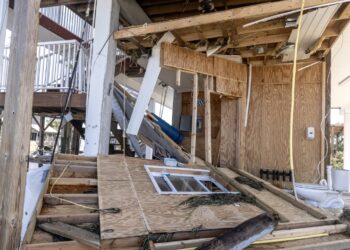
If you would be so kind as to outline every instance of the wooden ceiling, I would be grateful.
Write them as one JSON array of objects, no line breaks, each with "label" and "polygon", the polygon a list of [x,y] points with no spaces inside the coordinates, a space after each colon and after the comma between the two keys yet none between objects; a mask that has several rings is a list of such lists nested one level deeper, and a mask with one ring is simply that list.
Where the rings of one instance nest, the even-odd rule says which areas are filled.
[{"label": "wooden ceiling", "polygon": [[[269,60],[276,60],[280,49],[287,44],[288,39],[293,28],[285,28],[286,21],[285,17],[262,23],[249,27],[243,29],[243,24],[274,14],[284,12],[295,6],[300,6],[299,0],[212,0],[215,7],[214,13],[222,13],[228,10],[237,10],[233,13],[239,13],[238,18],[227,19],[223,22],[219,16],[216,21],[207,24],[190,26],[183,28],[172,28],[171,31],[175,36],[178,45],[187,47],[201,51],[220,47],[216,53],[220,54],[235,55],[241,55],[245,61],[260,61],[265,62]],[[202,14],[199,8],[199,4],[198,0],[137,0],[140,6],[152,21],[154,23],[164,23],[170,20],[177,20],[182,18],[202,16],[212,14]],[[344,3],[341,7],[331,21],[319,41],[311,48],[314,59],[318,60],[326,56],[329,52],[331,47],[349,22],[350,16],[350,4]],[[137,35],[120,39],[115,35],[118,41],[118,47],[130,54],[134,54],[139,50],[143,53],[153,47],[157,41],[164,32],[149,32],[151,33]],[[42,6],[51,6],[65,4],[79,14],[84,16],[86,9],[88,0],[42,0]],[[267,14],[261,13],[262,6],[270,6],[275,6],[284,5],[284,10],[280,11],[276,8],[272,10]],[[318,3],[316,2],[325,3],[329,2],[332,0],[308,0],[307,4]],[[126,30],[130,28],[128,22],[121,16],[121,22]],[[256,13],[252,16],[252,9],[245,13],[245,8],[256,7]],[[294,3],[298,2],[298,5],[292,5]],[[243,14],[247,13],[248,18]]]},{"label": "wooden ceiling", "polygon": [[[280,57],[278,52],[286,45],[293,27],[286,27],[286,17],[284,17],[261,23],[243,29],[243,25],[249,22],[254,21],[273,14],[286,12],[291,6],[291,2],[298,3],[294,6],[300,6],[297,1],[274,1],[267,3],[260,3],[265,1],[226,1],[226,3],[235,3],[236,6],[221,5],[224,1],[213,1],[221,8],[225,8],[236,12],[224,11],[216,11],[216,21],[208,23],[205,19],[213,19],[215,14],[205,14],[207,18],[202,19],[203,23],[194,18],[199,16],[198,12],[195,8],[197,1],[187,1],[187,12],[180,6],[186,6],[183,1],[140,0],[142,7],[152,20],[157,20],[155,25],[150,25],[146,28],[138,27],[128,27],[115,34],[119,47],[126,51],[130,51],[147,48],[151,48],[162,34],[162,32],[157,32],[163,27],[167,27],[174,34],[177,39],[176,44],[201,51],[215,48],[219,48],[216,54],[241,55],[245,61],[279,61]],[[329,52],[331,47],[349,22],[350,14],[350,4],[343,4],[328,25],[320,39],[310,48],[312,56],[310,60],[319,60],[325,57]],[[187,22],[198,23],[199,25],[189,25],[181,26]],[[316,5],[326,1],[311,1]],[[279,5],[285,5],[284,10],[281,6],[281,11],[277,11]],[[190,21],[186,20],[186,16],[194,17]],[[174,21],[166,21],[167,16]],[[182,19],[172,19],[181,16]],[[129,36],[129,32],[135,35]],[[144,31],[149,29],[150,33]],[[165,21],[158,21],[164,18]],[[267,10],[271,7],[271,11]],[[260,11],[267,9],[263,12]]]}]

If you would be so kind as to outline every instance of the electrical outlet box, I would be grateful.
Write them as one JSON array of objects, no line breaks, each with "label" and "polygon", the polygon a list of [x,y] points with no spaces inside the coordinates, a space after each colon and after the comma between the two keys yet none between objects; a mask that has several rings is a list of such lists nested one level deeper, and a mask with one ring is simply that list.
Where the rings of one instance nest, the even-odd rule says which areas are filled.
[{"label": "electrical outlet box", "polygon": [[315,128],[313,127],[308,127],[306,130],[306,136],[307,140],[313,140],[315,137]]}]

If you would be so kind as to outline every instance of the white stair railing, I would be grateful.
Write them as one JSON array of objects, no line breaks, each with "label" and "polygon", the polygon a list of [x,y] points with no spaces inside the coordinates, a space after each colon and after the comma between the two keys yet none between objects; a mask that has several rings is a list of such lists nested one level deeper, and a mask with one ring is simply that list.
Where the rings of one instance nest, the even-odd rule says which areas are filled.
[{"label": "white stair railing", "polygon": [[[48,7],[42,8],[40,9],[40,13],[44,15],[64,28],[79,37],[81,37],[83,29],[84,29],[85,20],[75,13],[72,10],[65,6],[55,6],[53,7]],[[88,23],[85,30],[84,40],[89,40],[92,36],[92,26]]]},{"label": "white stair railing", "polygon": [[[72,74],[76,59],[76,54],[81,45],[75,40],[66,40],[64,41],[46,42],[38,43],[37,52],[35,77],[34,86],[34,92],[40,92],[55,91],[66,92],[69,87],[69,79]],[[73,91],[80,93],[86,93],[87,89],[87,74],[89,66],[89,54],[88,47],[82,47],[79,56],[77,64],[77,68],[73,82],[72,81]],[[3,56],[3,62],[2,69],[0,69],[0,92],[6,91],[7,80],[9,64],[10,48],[5,48]]]}]

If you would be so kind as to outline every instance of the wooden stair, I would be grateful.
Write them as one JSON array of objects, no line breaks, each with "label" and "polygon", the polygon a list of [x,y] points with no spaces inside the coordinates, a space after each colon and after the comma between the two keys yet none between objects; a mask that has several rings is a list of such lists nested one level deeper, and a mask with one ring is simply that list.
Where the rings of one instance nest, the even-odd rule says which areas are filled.
[{"label": "wooden stair", "polygon": [[[96,157],[91,157],[67,155],[57,155],[53,164],[43,192],[37,208],[37,212],[32,219],[24,241],[23,249],[69,249],[86,250],[95,249],[99,246],[92,246],[89,242],[94,238],[94,241],[99,243],[99,237],[100,233],[99,226],[99,221],[97,185],[97,161]],[[64,233],[63,229],[71,230],[69,234]],[[71,202],[79,204],[84,206],[72,204]],[[61,237],[67,235],[72,238]],[[85,241],[82,237],[86,237]],[[95,237],[90,236],[95,234]]]}]

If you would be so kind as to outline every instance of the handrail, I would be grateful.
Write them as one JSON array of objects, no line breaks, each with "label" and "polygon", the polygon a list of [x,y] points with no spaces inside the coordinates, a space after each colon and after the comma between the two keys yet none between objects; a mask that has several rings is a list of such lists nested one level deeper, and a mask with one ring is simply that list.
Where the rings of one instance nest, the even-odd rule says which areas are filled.
[{"label": "handrail", "polygon": [[[78,15],[69,8],[65,6],[55,6],[53,7],[48,7],[42,8],[40,9],[40,13],[45,16],[72,33],[79,37],[81,37],[83,29],[84,29],[85,20]],[[85,32],[84,40],[90,39],[92,36],[92,26],[89,24],[87,24],[87,28]]]},{"label": "handrail", "polygon": [[[69,79],[72,73],[75,62],[75,57],[77,52],[81,45],[75,40],[64,40],[66,41],[48,42],[39,42],[37,48],[36,65],[34,87],[34,92],[41,92],[54,91],[67,92],[69,85]],[[73,81],[73,92],[86,93],[87,89],[87,83],[89,63],[89,46],[82,46],[78,61],[77,71]],[[10,47],[5,47],[3,55],[3,64],[0,70],[0,92],[6,91],[7,79],[9,65],[10,51]]]}]

